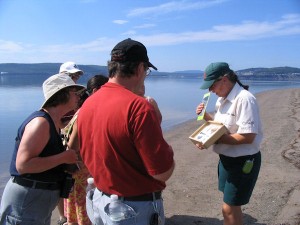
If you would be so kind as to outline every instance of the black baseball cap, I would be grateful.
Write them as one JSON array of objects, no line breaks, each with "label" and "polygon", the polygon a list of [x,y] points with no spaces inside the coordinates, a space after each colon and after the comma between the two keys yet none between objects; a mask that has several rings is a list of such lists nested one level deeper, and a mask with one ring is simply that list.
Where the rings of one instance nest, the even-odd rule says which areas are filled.
[{"label": "black baseball cap", "polygon": [[149,59],[147,55],[147,50],[145,46],[141,43],[132,39],[128,38],[120,42],[115,46],[111,52],[111,61],[120,62],[146,62],[148,65],[148,67],[152,67],[154,70],[158,70],[157,69],[153,64],[149,62]]}]

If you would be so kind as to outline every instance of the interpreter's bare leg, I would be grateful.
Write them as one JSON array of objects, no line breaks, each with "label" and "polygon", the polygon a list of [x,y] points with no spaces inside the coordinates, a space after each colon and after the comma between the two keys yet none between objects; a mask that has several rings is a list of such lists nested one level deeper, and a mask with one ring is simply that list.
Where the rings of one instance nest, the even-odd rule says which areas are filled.
[{"label": "interpreter's bare leg", "polygon": [[243,216],[241,208],[241,206],[232,206],[225,203],[223,203],[222,211],[224,219],[224,225],[242,225],[243,223]]},{"label": "interpreter's bare leg", "polygon": [[[64,215],[64,199],[62,198],[60,198],[59,202],[57,206],[57,207],[59,214],[59,221],[63,224],[62,222],[64,222],[62,221],[66,222],[66,217]],[[58,223],[59,225],[59,222]]]}]

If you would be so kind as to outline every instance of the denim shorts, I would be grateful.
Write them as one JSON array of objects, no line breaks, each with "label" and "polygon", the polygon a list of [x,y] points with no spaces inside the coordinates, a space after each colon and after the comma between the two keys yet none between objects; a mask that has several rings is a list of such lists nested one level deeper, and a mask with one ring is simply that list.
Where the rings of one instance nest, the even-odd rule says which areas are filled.
[{"label": "denim shorts", "polygon": [[3,194],[1,202],[0,211],[0,224],[11,224],[34,225],[50,225],[52,212],[58,203],[59,199],[59,190],[48,190],[28,188],[12,182],[11,178],[6,185]]},{"label": "denim shorts", "polygon": [[[222,155],[219,155],[220,157],[218,168],[219,186],[219,190],[223,192],[224,196],[223,195],[223,200],[226,204],[234,206],[239,206],[247,204],[249,201],[256,183],[260,169],[261,163],[261,152],[255,153],[257,154],[238,157],[235,158]],[[253,165],[252,170],[248,173],[243,172],[243,167],[247,160],[253,160]]]},{"label": "denim shorts", "polygon": [[[110,221],[108,217],[104,211],[105,206],[110,203],[111,199],[96,188],[94,192],[92,202],[89,196],[87,196],[87,200],[86,204],[87,204],[88,215],[91,216],[91,215],[95,218],[90,218],[95,224],[100,225],[106,224],[107,225],[149,225],[150,218],[155,211],[153,206],[154,202],[152,201],[124,201],[124,203],[128,205],[136,211],[137,216],[133,218],[118,222]],[[159,199],[155,201],[161,220],[161,225],[165,224],[164,210],[163,205],[163,199]],[[92,209],[93,213],[88,211]]]}]

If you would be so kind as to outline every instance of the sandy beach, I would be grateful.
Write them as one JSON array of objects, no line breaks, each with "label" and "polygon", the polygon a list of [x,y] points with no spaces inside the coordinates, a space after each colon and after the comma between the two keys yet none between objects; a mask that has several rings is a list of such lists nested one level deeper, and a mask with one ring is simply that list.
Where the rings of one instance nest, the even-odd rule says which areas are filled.
[{"label": "sandy beach", "polygon": [[[258,100],[263,127],[264,137],[261,147],[262,159],[262,168],[252,197],[249,204],[243,207],[245,225],[300,225],[300,178],[299,174],[300,162],[300,89],[286,89],[261,93],[256,95]],[[222,195],[217,188],[217,171],[218,155],[209,150],[204,150],[200,151],[188,138],[201,124],[195,120],[187,122],[176,127],[171,131],[164,133],[165,138],[173,147],[175,154],[176,168],[172,177],[167,183],[167,187],[163,194],[165,207],[166,221],[166,225],[219,225],[223,224],[221,211]],[[53,216],[51,225],[55,225],[59,215],[55,209]]]}]

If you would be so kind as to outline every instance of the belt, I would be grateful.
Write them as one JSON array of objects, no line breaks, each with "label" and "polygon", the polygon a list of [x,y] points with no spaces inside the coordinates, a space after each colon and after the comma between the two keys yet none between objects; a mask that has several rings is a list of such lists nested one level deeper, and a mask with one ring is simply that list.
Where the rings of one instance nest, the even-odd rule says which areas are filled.
[{"label": "belt", "polygon": [[52,182],[43,182],[39,181],[31,180],[17,176],[13,176],[12,178],[12,182],[15,183],[16,183],[22,186],[31,188],[36,189],[54,190],[56,190],[60,189],[61,186],[60,183]]},{"label": "belt", "polygon": [[[142,195],[129,197],[118,196],[118,198],[123,200],[126,201],[152,201],[154,200],[153,195],[154,194],[156,200],[159,199],[161,199],[162,195],[161,196],[162,192],[160,190],[159,192],[155,192]],[[98,190],[102,192],[102,194],[107,196],[109,197],[113,194],[110,194],[103,192],[100,190]]]}]

